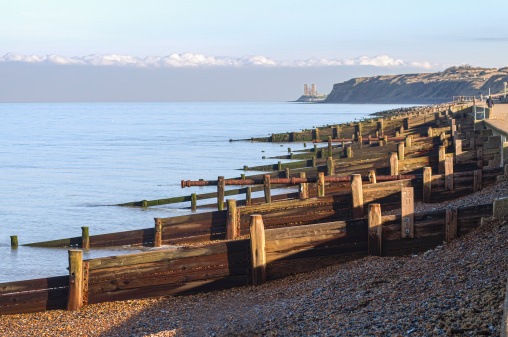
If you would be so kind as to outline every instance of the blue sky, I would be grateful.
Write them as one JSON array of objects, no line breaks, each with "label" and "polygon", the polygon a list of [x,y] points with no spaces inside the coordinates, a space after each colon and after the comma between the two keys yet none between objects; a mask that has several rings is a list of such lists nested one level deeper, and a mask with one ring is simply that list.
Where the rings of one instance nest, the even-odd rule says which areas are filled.
[{"label": "blue sky", "polygon": [[[508,65],[507,1],[430,0],[424,1],[336,1],[326,0],[258,1],[138,0],[94,0],[80,1],[58,0],[7,0],[2,3],[0,14],[0,63],[18,62],[63,64],[156,66],[161,67],[223,66],[322,67],[341,68],[355,66],[374,66],[382,73],[394,73],[441,70],[450,65],[468,64],[487,67],[500,67]],[[358,75],[376,73],[369,70]]]}]

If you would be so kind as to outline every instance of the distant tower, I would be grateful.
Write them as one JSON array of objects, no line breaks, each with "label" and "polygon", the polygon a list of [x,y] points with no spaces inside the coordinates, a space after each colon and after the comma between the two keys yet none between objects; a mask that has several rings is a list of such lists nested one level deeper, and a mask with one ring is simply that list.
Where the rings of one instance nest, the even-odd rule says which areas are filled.
[{"label": "distant tower", "polygon": [[304,84],[304,96],[308,96],[309,95],[309,91],[308,84]]},{"label": "distant tower", "polygon": [[316,84],[312,84],[311,87],[311,92],[310,94],[314,96],[317,96],[317,93]]}]

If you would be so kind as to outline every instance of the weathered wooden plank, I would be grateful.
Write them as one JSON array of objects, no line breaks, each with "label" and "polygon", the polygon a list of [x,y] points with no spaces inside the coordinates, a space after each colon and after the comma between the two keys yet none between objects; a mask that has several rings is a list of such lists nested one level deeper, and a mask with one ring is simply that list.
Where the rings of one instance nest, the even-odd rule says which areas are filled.
[{"label": "weathered wooden plank", "polygon": [[339,240],[329,245],[319,246],[305,247],[288,251],[278,252],[279,251],[267,253],[267,267],[274,262],[278,262],[296,260],[300,260],[302,264],[306,262],[307,259],[313,259],[322,257],[326,258],[332,256],[339,257],[354,254],[367,254],[367,241],[365,236],[364,241],[350,242],[342,242]]},{"label": "weathered wooden plank", "polygon": [[194,257],[205,255],[211,255],[244,250],[248,240],[234,240],[236,241],[212,243],[204,246],[171,248],[171,249],[156,251],[131,254],[100,258],[88,260],[90,270],[123,266],[129,266],[138,264],[177,259],[181,258]]},{"label": "weathered wooden plank", "polygon": [[453,240],[457,237],[457,209],[447,209],[446,212],[446,241],[449,242]]},{"label": "weathered wooden plank", "polygon": [[216,279],[212,279],[197,281],[186,282],[182,284],[169,284],[147,287],[136,288],[97,294],[90,294],[89,299],[89,304],[101,303],[101,302],[125,300],[137,299],[172,295],[193,292],[200,292],[242,286],[247,284],[247,276],[234,276]]},{"label": "weathered wooden plank", "polygon": [[61,288],[32,292],[27,292],[12,294],[5,294],[0,297],[0,315],[5,315],[14,314],[35,312],[56,309],[66,309],[67,303],[68,287]]},{"label": "weathered wooden plank", "polygon": [[361,175],[357,174],[353,174],[351,178],[351,192],[352,196],[351,197],[352,201],[353,213],[353,218],[362,218],[364,215],[364,206],[363,195],[362,182]]},{"label": "weathered wooden plank", "polygon": [[47,278],[43,278],[30,280],[17,281],[4,283],[0,283],[0,295],[11,293],[24,292],[31,291],[52,289],[64,287],[67,287],[69,282],[68,275],[60,276]]}]

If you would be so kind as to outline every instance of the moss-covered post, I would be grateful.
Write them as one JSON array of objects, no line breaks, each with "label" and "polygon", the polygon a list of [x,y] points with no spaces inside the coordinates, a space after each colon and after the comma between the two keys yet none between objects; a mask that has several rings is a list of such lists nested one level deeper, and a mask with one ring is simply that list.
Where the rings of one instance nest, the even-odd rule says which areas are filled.
[{"label": "moss-covered post", "polygon": [[327,175],[330,176],[335,174],[335,170],[334,161],[332,157],[330,155],[327,159]]},{"label": "moss-covered post", "polygon": [[194,212],[197,210],[197,197],[196,193],[192,193],[191,196],[191,211]]},{"label": "moss-covered post", "polygon": [[339,139],[340,137],[340,128],[339,126],[335,126],[333,129],[333,138],[335,139]]},{"label": "moss-covered post", "polygon": [[18,247],[18,237],[16,236],[10,236],[11,248],[14,249]]},{"label": "moss-covered post", "polygon": [[281,161],[278,161],[278,165],[277,163],[278,167],[277,165],[278,169],[277,167],[278,171],[281,171],[282,169],[282,165]]},{"label": "moss-covered post", "polygon": [[89,229],[90,228],[82,226],[84,227],[81,227],[82,231],[82,248],[84,249],[88,249],[90,248],[89,233]]},{"label": "moss-covered post", "polygon": [[69,290],[68,295],[67,310],[78,310],[82,307],[83,303],[83,269],[82,254],[82,250],[68,250],[69,262]]},{"label": "moss-covered post", "polygon": [[264,182],[264,189],[265,203],[271,203],[271,188],[270,179],[270,175],[264,175],[263,184]]},{"label": "moss-covered post", "polygon": [[330,137],[328,137],[328,157],[331,157],[332,155],[332,138]]},{"label": "moss-covered post", "polygon": [[317,151],[317,144],[314,144],[313,151],[315,153],[317,153],[318,149]]},{"label": "moss-covered post", "polygon": [[316,162],[317,158],[318,157],[314,156],[312,158],[312,167],[316,167]]},{"label": "moss-covered post", "polygon": [[220,176],[218,177],[217,192],[217,200],[218,210],[221,211],[224,209],[224,199],[225,187],[225,183],[224,176]]}]

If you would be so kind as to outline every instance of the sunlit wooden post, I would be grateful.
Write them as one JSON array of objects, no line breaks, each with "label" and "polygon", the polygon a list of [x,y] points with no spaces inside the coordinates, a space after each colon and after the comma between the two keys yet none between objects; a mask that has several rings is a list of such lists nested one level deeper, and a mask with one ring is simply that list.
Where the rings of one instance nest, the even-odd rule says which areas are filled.
[{"label": "sunlit wooden post", "polygon": [[351,177],[352,204],[353,208],[353,218],[363,218],[364,214],[363,194],[362,179],[360,174],[353,174]]},{"label": "sunlit wooden post", "polygon": [[228,199],[227,202],[227,211],[226,232],[226,239],[228,240],[232,240],[236,238],[237,236],[237,204],[235,199]]},{"label": "sunlit wooden post", "polygon": [[264,225],[263,223],[262,216],[258,214],[250,216],[250,238],[251,258],[251,262],[252,284],[256,286],[266,282],[266,262],[265,239]]},{"label": "sunlit wooden post", "polygon": [[401,238],[414,238],[414,187],[401,187],[401,221],[402,219],[401,228]]},{"label": "sunlit wooden post", "polygon": [[78,310],[82,307],[83,303],[83,271],[82,250],[68,250],[69,260],[69,289],[67,306],[67,310]]},{"label": "sunlit wooden post", "polygon": [[432,168],[430,167],[424,167],[423,176],[423,202],[426,203],[430,203],[431,201],[431,190],[432,172]]},{"label": "sunlit wooden post", "polygon": [[381,256],[382,254],[382,228],[381,205],[379,204],[369,204],[368,225],[368,255]]}]

